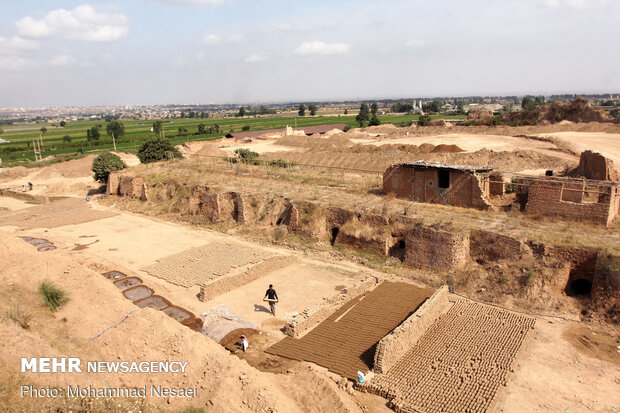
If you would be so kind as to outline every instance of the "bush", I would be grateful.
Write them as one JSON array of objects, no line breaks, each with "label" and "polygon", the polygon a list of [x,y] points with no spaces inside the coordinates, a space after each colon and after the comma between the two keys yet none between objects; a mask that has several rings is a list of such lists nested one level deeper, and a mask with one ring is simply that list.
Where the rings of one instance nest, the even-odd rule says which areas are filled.
[{"label": "bush", "polygon": [[270,166],[285,168],[289,166],[294,166],[298,163],[293,161],[291,162],[289,162],[285,160],[281,159],[277,159],[275,160],[269,161],[268,164]]},{"label": "bush", "polygon": [[44,303],[52,312],[54,312],[59,309],[66,304],[69,300],[68,293],[49,281],[44,281],[39,284],[38,289]]},{"label": "bush", "polygon": [[242,131],[249,131],[250,129],[250,125],[245,125],[242,127]]},{"label": "bush", "polygon": [[112,153],[108,152],[100,155],[93,160],[92,170],[95,174],[94,179],[99,182],[106,183],[109,175],[111,171],[121,170],[126,168],[128,166],[121,159],[120,157]]},{"label": "bush", "polygon": [[73,139],[69,136],[71,135],[64,135],[62,139],[63,142],[70,143],[72,140]]},{"label": "bush", "polygon": [[239,148],[234,151],[239,157],[240,158],[242,162],[253,164],[258,164],[257,158],[259,157],[259,154],[250,150],[246,148]]},{"label": "bush", "polygon": [[143,143],[138,150],[137,155],[141,163],[150,163],[160,161],[164,159],[175,158],[183,158],[179,151],[175,148],[169,140],[164,138],[153,138]]},{"label": "bush", "polygon": [[430,125],[432,119],[431,118],[429,115],[420,115],[418,121],[418,125],[421,126],[426,126]]},{"label": "bush", "polygon": [[343,131],[345,132],[348,132],[351,128],[348,124],[347,127],[346,125]]},{"label": "bush", "polygon": [[13,321],[17,324],[24,329],[29,329],[30,327],[31,315],[26,312],[22,310],[20,306],[14,306],[9,309],[6,313],[7,318]]},{"label": "bush", "polygon": [[507,184],[505,188],[505,193],[509,194],[510,193],[515,193],[517,190],[517,185],[513,185],[516,183],[520,183],[520,179],[516,177],[513,177],[511,180],[512,184]]}]

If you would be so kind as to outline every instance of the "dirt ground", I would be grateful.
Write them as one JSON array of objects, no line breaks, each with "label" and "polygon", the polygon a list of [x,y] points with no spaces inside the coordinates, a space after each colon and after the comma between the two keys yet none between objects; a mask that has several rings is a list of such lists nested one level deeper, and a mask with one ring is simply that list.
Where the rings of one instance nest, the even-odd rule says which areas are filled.
[{"label": "dirt ground", "polygon": [[[0,406],[7,411],[57,411],[58,401],[19,398],[18,387],[21,383],[43,385],[90,384],[104,386],[156,384],[198,388],[197,399],[149,399],[146,406],[125,405],[120,411],[179,411],[188,406],[204,407],[206,411],[290,411],[389,412],[384,398],[339,389],[332,375],[312,365],[266,354],[264,350],[284,337],[280,330],[289,317],[315,304],[373,271],[342,257],[338,262],[311,251],[286,249],[252,242],[224,233],[120,210],[111,203],[92,200],[79,206],[107,214],[94,214],[88,222],[77,222],[70,217],[59,219],[57,225],[31,225],[29,229],[18,228],[16,221],[5,221],[0,228]],[[519,352],[506,386],[501,388],[490,411],[499,412],[548,411],[575,411],[616,412],[620,410],[619,329],[539,317],[535,328]],[[237,249],[259,249],[269,255],[296,255],[298,262],[206,302],[198,301],[199,286],[185,288],[142,271],[159,260],[209,243],[229,243]],[[232,354],[236,332],[226,339],[229,350],[152,309],[138,309],[100,274],[113,270],[139,277],[159,295],[197,315],[221,303],[230,306],[232,312],[260,327],[257,331],[246,332],[250,340],[250,352]],[[370,130],[374,136],[364,136],[357,132],[356,138],[378,143],[395,143],[395,139],[419,139],[415,145],[436,138],[438,143],[453,143],[469,151],[478,146],[495,150],[530,148],[557,156],[572,156],[552,149],[549,143],[512,137],[518,134],[546,134],[577,147],[581,145],[618,157],[617,136],[605,129],[581,130],[578,124],[571,130],[522,129],[487,131],[470,139],[455,126],[449,134],[432,128],[426,137],[411,128],[413,137],[403,136],[401,127]],[[188,360],[190,368],[186,375],[159,374],[99,375],[43,375],[18,373],[20,356],[77,356],[85,360]],[[74,197],[81,202],[87,192],[101,187],[91,177],[92,158],[88,157],[40,169],[13,168],[0,170],[0,186],[18,189],[29,181],[34,183],[34,194]],[[477,211],[460,211],[461,217],[476,226],[513,225],[515,232],[542,231],[584,232],[579,225],[544,221],[517,225],[511,216],[483,216]],[[47,278],[70,292],[70,303],[54,314],[41,304],[37,284]],[[336,201],[360,202],[358,195],[339,189],[317,187],[312,194]],[[276,318],[267,313],[262,297],[268,284],[272,282],[281,297]],[[3,216],[37,206],[11,198],[0,196],[0,222]],[[41,252],[18,236],[44,237],[58,248]],[[411,208],[424,215],[448,216],[448,209],[417,205]],[[605,240],[618,238],[615,229],[591,231]],[[258,142],[256,151],[283,150],[270,141]],[[231,175],[218,179],[247,188],[248,183]],[[268,180],[256,180],[257,187],[278,192]],[[299,193],[308,192],[308,187],[289,181]],[[86,341],[122,320],[125,320],[96,339]],[[129,164],[138,163],[132,155],[123,156]],[[460,136],[453,142],[443,139],[447,136]],[[16,317],[16,308],[29,317]],[[98,411],[115,411],[104,406]],[[299,148],[285,147],[291,153]]]},{"label": "dirt ground", "polygon": [[600,153],[614,161],[617,169],[620,165],[620,133],[586,132],[556,132],[554,133],[542,133],[537,136],[558,139],[567,143],[573,147],[576,151],[580,152],[588,149]]}]

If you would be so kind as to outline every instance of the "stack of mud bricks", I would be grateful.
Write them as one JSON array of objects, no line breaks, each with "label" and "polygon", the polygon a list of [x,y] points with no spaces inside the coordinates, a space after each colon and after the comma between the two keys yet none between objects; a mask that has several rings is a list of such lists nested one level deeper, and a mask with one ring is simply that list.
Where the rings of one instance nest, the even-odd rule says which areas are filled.
[{"label": "stack of mud bricks", "polygon": [[406,235],[405,242],[406,246],[404,260],[405,265],[418,268],[440,269],[454,269],[462,267],[467,263],[469,256],[469,234],[465,232],[452,232],[419,225],[413,229]]}]

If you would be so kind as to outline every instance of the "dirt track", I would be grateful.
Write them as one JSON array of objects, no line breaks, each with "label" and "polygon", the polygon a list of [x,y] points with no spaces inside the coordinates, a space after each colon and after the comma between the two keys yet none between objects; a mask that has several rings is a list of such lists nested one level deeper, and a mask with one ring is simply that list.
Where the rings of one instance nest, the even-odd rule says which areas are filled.
[{"label": "dirt track", "polygon": [[431,290],[421,289],[410,284],[385,282],[373,290],[353,299],[300,339],[287,337],[267,350],[268,353],[282,356],[288,358],[313,362],[343,376],[355,379],[359,370],[365,373],[372,368],[376,346],[379,340],[401,323],[412,313],[432,294]]}]

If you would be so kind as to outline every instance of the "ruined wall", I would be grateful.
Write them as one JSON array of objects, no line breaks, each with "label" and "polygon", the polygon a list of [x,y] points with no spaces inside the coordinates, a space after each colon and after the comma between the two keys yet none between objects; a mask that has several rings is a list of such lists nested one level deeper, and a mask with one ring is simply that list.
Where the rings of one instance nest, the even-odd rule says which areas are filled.
[{"label": "ruined wall", "polygon": [[608,159],[601,154],[588,150],[581,153],[579,164],[577,168],[569,172],[569,176],[579,176],[595,180],[618,181],[619,177],[618,173],[614,168],[613,160]]},{"label": "ruined wall", "polygon": [[401,324],[379,342],[376,349],[374,361],[374,373],[385,373],[412,348],[413,348],[428,329],[440,316],[444,312],[450,307],[448,287],[444,286],[438,290]]},{"label": "ruined wall", "polygon": [[[618,213],[617,204],[618,191],[616,187],[599,187],[598,191],[607,191],[607,195],[599,195],[599,202],[593,203],[580,203],[561,200],[563,199],[575,199],[573,195],[563,195],[563,183],[559,181],[534,180],[531,184],[528,190],[527,199],[525,207],[525,213],[549,216],[558,216],[569,219],[587,221],[598,224],[609,225]],[[567,187],[575,183],[568,181]]]},{"label": "ruined wall", "polygon": [[481,182],[482,175],[463,171],[445,169],[449,175],[449,188],[439,188],[439,170],[432,168],[418,168],[399,165],[392,165],[385,172],[383,178],[383,191],[388,194],[418,202],[432,203],[462,207],[475,208],[485,210],[490,209],[492,205],[488,202],[489,190],[488,182]]},{"label": "ruined wall", "polygon": [[289,256],[281,257],[273,257],[252,267],[243,273],[217,278],[206,284],[200,286],[199,300],[204,302],[238,288],[250,282],[268,275],[273,272],[298,262],[297,258]]},{"label": "ruined wall", "polygon": [[496,173],[491,173],[489,176],[489,183],[489,196],[503,196],[505,192],[504,178],[502,174]]},{"label": "ruined wall", "polygon": [[121,175],[118,171],[113,171],[109,173],[106,189],[106,194],[109,195],[118,195],[119,193],[119,187]]},{"label": "ruined wall", "polygon": [[436,270],[444,270],[460,268],[467,263],[469,256],[469,249],[470,245],[469,234],[462,232],[451,232],[444,230],[418,225],[408,233],[405,239],[405,249],[404,264],[418,268],[426,268]]},{"label": "ruined wall", "polygon": [[532,254],[529,246],[517,239],[499,234],[490,231],[478,230],[472,230],[470,233],[470,257],[475,261],[482,263],[491,262],[504,259],[516,260],[521,258],[526,254]]},{"label": "ruined wall", "polygon": [[334,245],[346,245],[362,249],[374,251],[384,255],[388,255],[389,249],[392,243],[392,237],[390,236],[381,237],[377,236],[370,238],[343,230],[341,230],[334,241]]},{"label": "ruined wall", "polygon": [[139,199],[143,197],[144,181],[142,177],[130,178],[132,177],[121,176],[120,181],[118,187],[118,193],[119,195],[136,199]]},{"label": "ruined wall", "polygon": [[303,311],[287,323],[284,327],[284,333],[292,337],[297,337],[316,326],[345,304],[359,295],[376,287],[380,280],[377,276],[368,276],[352,286],[344,289],[339,293],[330,297],[325,297],[321,303]]}]

